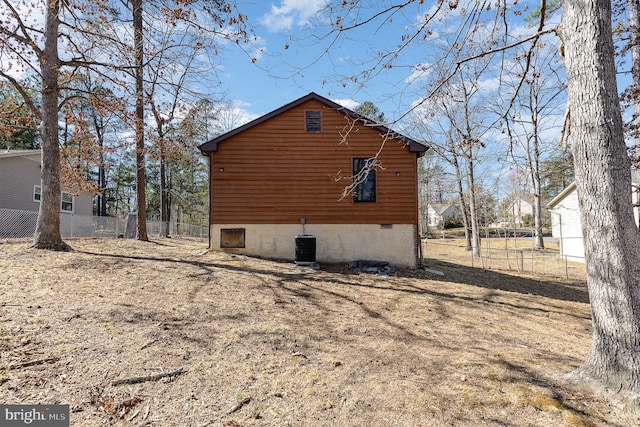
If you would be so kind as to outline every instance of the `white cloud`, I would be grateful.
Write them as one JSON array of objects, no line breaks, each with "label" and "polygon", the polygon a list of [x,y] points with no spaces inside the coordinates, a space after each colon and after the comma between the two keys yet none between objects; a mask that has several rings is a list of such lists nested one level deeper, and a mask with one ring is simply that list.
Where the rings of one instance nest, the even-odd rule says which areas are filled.
[{"label": "white cloud", "polygon": [[294,25],[303,25],[307,23],[309,19],[325,5],[325,0],[282,0],[280,5],[271,5],[270,11],[262,17],[262,22],[269,30],[274,32],[282,30],[289,29]]},{"label": "white cloud", "polygon": [[357,107],[361,103],[357,101],[352,99],[334,99],[333,101],[342,106],[352,110]]},{"label": "white cloud", "polygon": [[478,86],[481,92],[486,92],[490,93],[499,90],[504,90],[503,85],[504,83],[500,76],[494,76],[489,78],[480,80],[477,82],[477,86]]},{"label": "white cloud", "polygon": [[259,115],[251,112],[248,110],[253,104],[239,100],[236,101],[224,103],[215,111],[216,118],[214,126],[217,134],[223,134],[243,125],[259,117]]},{"label": "white cloud", "polygon": [[433,64],[429,63],[419,63],[414,66],[409,74],[405,79],[405,83],[409,84],[413,84],[425,79],[429,77],[431,74]]}]

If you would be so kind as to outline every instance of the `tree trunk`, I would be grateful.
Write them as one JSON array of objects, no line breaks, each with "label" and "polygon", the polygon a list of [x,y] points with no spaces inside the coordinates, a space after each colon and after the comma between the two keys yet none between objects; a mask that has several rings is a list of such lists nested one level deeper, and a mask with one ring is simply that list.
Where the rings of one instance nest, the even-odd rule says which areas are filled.
[{"label": "tree trunk", "polygon": [[60,181],[61,167],[58,134],[58,108],[59,88],[58,84],[60,61],[58,55],[58,33],[60,0],[51,0],[47,5],[45,22],[44,49],[39,59],[42,76],[42,99],[40,132],[42,149],[41,174],[41,198],[37,222],[32,247],[40,249],[63,250],[71,250],[70,246],[63,242],[60,231],[61,188]]},{"label": "tree trunk", "polygon": [[535,230],[534,235],[534,249],[544,249],[543,224],[543,216],[541,194],[541,184],[540,186],[539,175],[537,181],[534,181],[534,203],[533,207],[534,213],[534,226]]},{"label": "tree trunk", "polygon": [[107,197],[106,193],[107,189],[106,175],[106,171],[103,147],[101,142],[100,151],[100,155],[99,178],[99,186],[100,192],[99,199],[99,216],[107,216]]},{"label": "tree trunk", "polygon": [[574,379],[592,381],[616,391],[640,392],[640,238],[635,225],[632,211],[630,169],[627,157],[617,91],[611,23],[611,6],[609,0],[564,0],[561,33],[564,47],[568,84],[568,103],[571,113],[571,131],[577,189],[584,234],[588,287],[592,311],[593,333],[590,353],[584,365],[572,375]]},{"label": "tree trunk", "polygon": [[98,188],[99,190],[97,212],[98,216],[106,216],[107,207],[106,186],[107,188],[106,175],[106,168],[104,136],[104,128],[105,130],[104,122],[99,117],[97,111],[93,108],[90,109],[97,141],[98,143],[99,156],[98,177]]},{"label": "tree trunk", "polygon": [[166,159],[164,154],[161,149],[160,158],[160,196],[161,224],[161,230],[160,235],[163,237],[169,237],[169,203],[168,199],[169,191],[168,187],[167,182]]},{"label": "tree trunk", "polygon": [[143,65],[143,33],[142,10],[142,0],[132,0],[133,12],[135,58],[135,92],[136,110],[135,127],[136,149],[136,178],[137,212],[137,239],[147,241],[148,239],[146,224],[146,176],[144,136],[144,110]]},{"label": "tree trunk", "polygon": [[539,149],[539,145],[537,141],[538,137],[536,132],[534,137],[535,139],[533,150],[534,150],[531,166],[531,176],[534,195],[533,204],[533,211],[535,232],[534,235],[534,247],[537,249],[544,249],[543,228],[542,203],[541,192],[540,168],[540,164],[539,160],[540,156]]},{"label": "tree trunk", "polygon": [[170,229],[169,220],[170,201],[168,196],[170,191],[167,180],[167,160],[165,152],[166,143],[165,138],[164,125],[166,122],[161,115],[152,98],[151,103],[152,111],[156,122],[158,138],[156,144],[158,145],[159,155],[159,167],[160,189],[160,237],[168,237]]},{"label": "tree trunk", "polygon": [[472,157],[472,153],[473,147],[468,147],[469,152],[467,159],[467,181],[469,196],[469,218],[471,230],[471,236],[472,256],[481,256],[480,235],[478,227],[477,210],[475,195],[474,163]]},{"label": "tree trunk", "polygon": [[534,235],[534,248],[539,249],[544,249],[542,208],[541,188],[540,171],[540,141],[538,111],[538,91],[533,82],[530,86],[530,101],[529,108],[531,112],[532,132],[530,143],[527,144],[527,160],[529,167],[533,190],[533,211],[535,232]]},{"label": "tree trunk", "polygon": [[463,180],[456,154],[452,150],[453,158],[453,165],[455,170],[457,185],[457,190],[459,201],[460,208],[462,213],[462,218],[465,235],[466,250],[470,251],[472,248],[469,219],[468,209],[467,204],[465,200],[463,188]]},{"label": "tree trunk", "polygon": [[[630,28],[630,40],[632,59],[632,87],[634,103],[632,125],[635,149],[636,162],[635,166],[636,186],[633,191],[636,193],[636,201],[634,209],[640,212],[640,180],[640,101],[637,99],[640,98],[640,4],[638,0],[627,0],[627,6]],[[638,225],[640,228],[640,213],[638,216]]]}]

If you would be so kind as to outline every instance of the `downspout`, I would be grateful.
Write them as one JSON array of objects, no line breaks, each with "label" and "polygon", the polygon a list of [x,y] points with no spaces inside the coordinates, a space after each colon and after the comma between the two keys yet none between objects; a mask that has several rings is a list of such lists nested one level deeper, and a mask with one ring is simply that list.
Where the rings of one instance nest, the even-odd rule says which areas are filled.
[{"label": "downspout", "polygon": [[563,248],[562,224],[562,217],[560,213],[554,212],[550,210],[549,209],[549,213],[553,215],[558,215],[559,221],[558,223],[559,227],[559,235],[560,233],[559,242],[559,249],[561,257],[564,257]]},{"label": "downspout", "polygon": [[209,168],[209,196],[208,219],[208,244],[207,251],[211,250],[211,220],[212,198],[212,189],[213,185],[212,180],[212,160],[210,152],[206,154],[208,158]]},{"label": "downspout", "polygon": [[420,204],[419,191],[419,174],[418,161],[420,157],[420,151],[416,155],[416,160],[414,163],[414,174],[415,178],[414,183],[414,192],[416,205],[415,213],[414,238],[416,239],[417,251],[414,251],[414,255],[416,259],[417,268],[423,268],[423,253],[422,244],[419,227],[420,221],[421,220],[419,216],[420,209],[419,202]]}]

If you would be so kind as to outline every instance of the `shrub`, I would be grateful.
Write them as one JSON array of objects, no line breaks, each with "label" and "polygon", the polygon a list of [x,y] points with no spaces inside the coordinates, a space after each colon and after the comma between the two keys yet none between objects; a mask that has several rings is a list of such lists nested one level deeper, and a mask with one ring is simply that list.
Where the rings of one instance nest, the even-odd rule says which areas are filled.
[{"label": "shrub", "polygon": [[462,226],[462,224],[461,220],[452,218],[446,218],[444,221],[444,226],[443,224],[444,229],[457,228]]}]

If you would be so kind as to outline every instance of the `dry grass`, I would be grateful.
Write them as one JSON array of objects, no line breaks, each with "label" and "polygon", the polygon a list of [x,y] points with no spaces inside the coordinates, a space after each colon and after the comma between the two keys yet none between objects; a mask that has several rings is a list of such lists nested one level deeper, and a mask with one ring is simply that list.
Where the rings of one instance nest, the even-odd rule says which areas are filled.
[{"label": "dry grass", "polygon": [[[316,425],[383,426],[491,425],[544,426],[638,425],[640,421],[633,413],[596,396],[573,389],[563,382],[562,375],[578,366],[587,354],[590,336],[590,315],[584,283],[479,270],[442,261],[429,260],[430,266],[446,273],[444,277],[406,270],[390,278],[356,273],[341,265],[322,266],[320,272],[284,263],[207,251],[204,243],[178,239],[162,239],[146,243],[129,240],[70,240],[74,253],[28,250],[26,243],[0,245],[1,310],[0,325],[0,400],[4,403],[66,403],[72,407],[72,426],[120,425],[181,426],[312,426]],[[174,370],[183,367],[184,374],[132,385],[112,385],[113,380]]]}]

